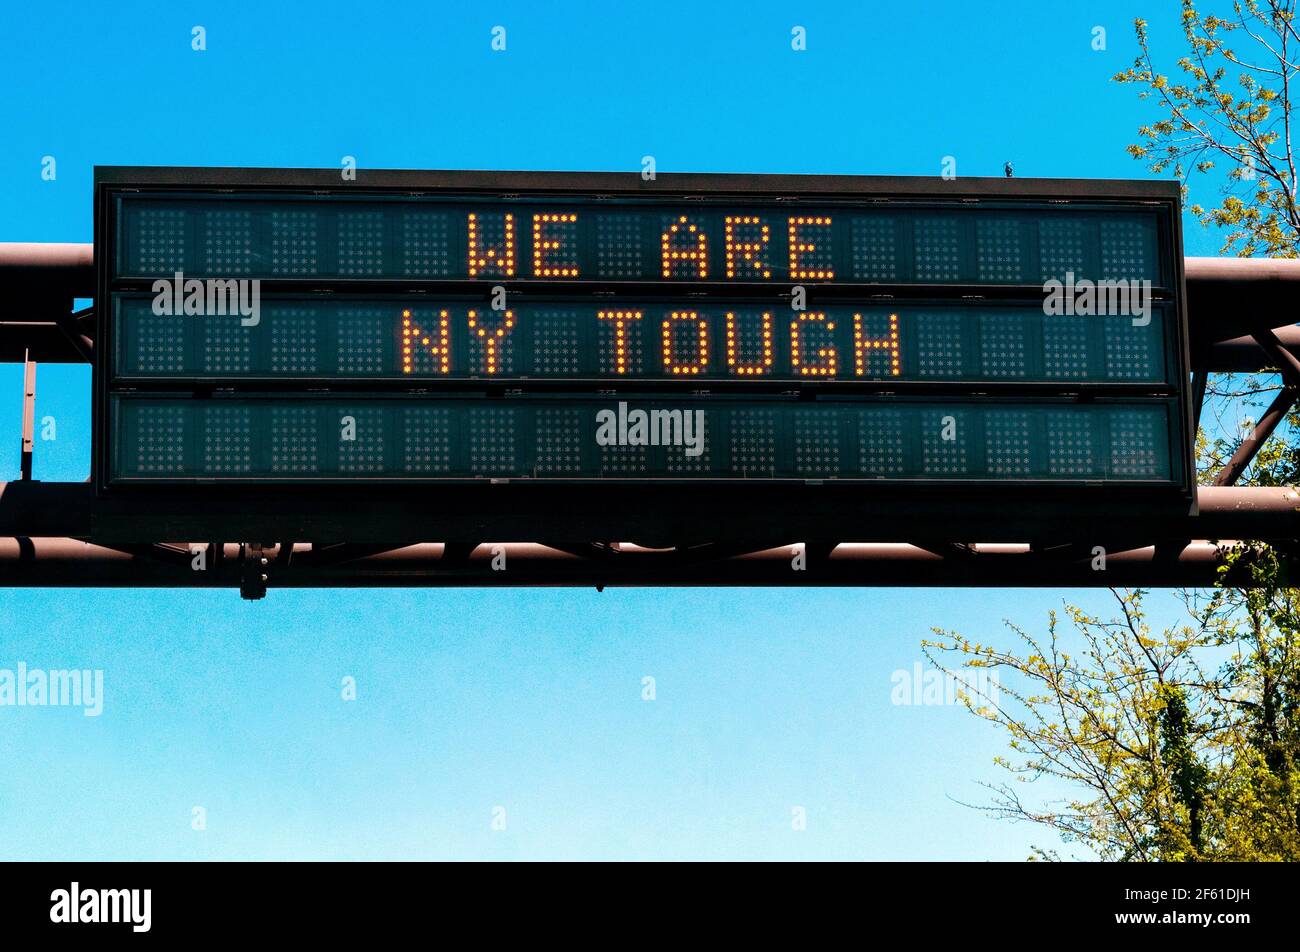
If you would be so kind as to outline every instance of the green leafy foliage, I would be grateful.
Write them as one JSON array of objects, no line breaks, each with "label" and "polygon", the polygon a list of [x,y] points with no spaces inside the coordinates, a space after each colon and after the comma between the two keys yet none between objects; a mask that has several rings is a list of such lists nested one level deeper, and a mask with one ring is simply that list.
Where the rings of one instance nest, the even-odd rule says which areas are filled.
[{"label": "green leafy foliage", "polygon": [[[1216,205],[1193,204],[1188,208],[1203,224],[1227,230],[1221,253],[1243,256],[1296,257],[1300,228],[1295,165],[1291,142],[1292,98],[1300,41],[1294,23],[1294,0],[1236,0],[1231,18],[1201,13],[1193,0],[1182,0],[1181,25],[1188,49],[1177,61],[1178,74],[1173,79],[1156,68],[1146,20],[1134,21],[1140,50],[1133,66],[1115,75],[1114,81],[1140,87],[1140,96],[1158,101],[1162,117],[1139,129],[1140,141],[1128,146],[1129,153],[1159,175],[1172,171],[1186,186],[1190,173],[1210,174],[1223,162],[1223,189]],[[1240,52],[1246,43],[1250,55]]]},{"label": "green leafy foliage", "polygon": [[[1148,627],[1141,591],[1115,591],[1119,614],[1108,619],[1066,606],[1071,631],[1063,635],[1054,612],[1042,637],[1010,624],[1021,648],[1004,649],[978,643],[955,632],[936,629],[923,650],[939,669],[994,669],[997,692],[974,690],[960,696],[969,711],[1006,731],[1010,753],[996,759],[1012,780],[990,786],[995,799],[981,808],[1004,818],[1034,822],[1055,830],[1066,843],[1083,846],[1088,855],[1115,861],[1211,861],[1300,860],[1300,661],[1296,649],[1300,621],[1295,590],[1282,586],[1278,563],[1267,549],[1244,547],[1229,554],[1223,571],[1250,571],[1259,587],[1245,589],[1222,586],[1210,594],[1185,593],[1190,622],[1157,632]],[[1066,799],[1031,803],[1032,783],[1048,777],[1075,793]],[[1042,848],[1035,858],[1058,858]],[[1068,642],[1077,640],[1081,648],[1068,652]]]}]

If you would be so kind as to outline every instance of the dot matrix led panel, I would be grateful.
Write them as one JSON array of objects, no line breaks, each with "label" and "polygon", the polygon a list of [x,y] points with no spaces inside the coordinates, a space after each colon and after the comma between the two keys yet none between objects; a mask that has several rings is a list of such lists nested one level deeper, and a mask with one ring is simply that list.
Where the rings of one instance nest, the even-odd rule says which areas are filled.
[{"label": "dot matrix led panel", "polygon": [[113,278],[169,277],[178,270],[195,277],[301,278],[311,276],[350,279],[439,278],[473,281],[639,280],[674,284],[699,282],[1025,285],[1053,278],[1149,280],[1157,287],[1168,287],[1169,265],[1161,260],[1157,213],[1147,209],[971,207],[882,209],[840,204],[716,203],[669,203],[636,198],[599,200],[590,195],[534,200],[448,195],[367,199],[360,190],[350,195],[269,194],[254,200],[233,196],[123,194],[117,207]]},{"label": "dot matrix led panel", "polygon": [[1186,335],[1177,187],[1168,183],[755,176],[361,171],[354,182],[328,171],[99,169],[96,174],[97,319],[96,484],[103,490],[134,483],[557,481],[621,482],[846,481],[872,485],[1135,487],[1190,495]]},{"label": "dot matrix led panel", "polygon": [[1081,482],[1105,479],[1159,483],[1173,478],[1172,404],[1104,403],[1082,406],[998,402],[979,406],[931,401],[835,401],[796,404],[739,400],[547,398],[483,401],[463,397],[369,396],[347,399],[272,396],[181,401],[137,394],[114,397],[110,407],[116,435],[114,478],[147,482],[164,476],[194,480],[447,479],[757,479],[898,481],[1018,479]]},{"label": "dot matrix led panel", "polygon": [[364,378],[418,381],[457,380],[701,380],[763,383],[769,381],[1051,381],[1059,379],[1170,384],[1169,309],[1156,305],[1146,325],[1134,326],[1131,319],[1044,315],[1041,307],[990,304],[967,306],[919,302],[826,304],[802,313],[752,300],[690,303],[634,301],[611,306],[598,302],[522,303],[501,311],[461,300],[264,297],[256,326],[246,326],[237,313],[196,319],[157,317],[147,296],[119,296],[116,301],[114,366],[121,378]]}]

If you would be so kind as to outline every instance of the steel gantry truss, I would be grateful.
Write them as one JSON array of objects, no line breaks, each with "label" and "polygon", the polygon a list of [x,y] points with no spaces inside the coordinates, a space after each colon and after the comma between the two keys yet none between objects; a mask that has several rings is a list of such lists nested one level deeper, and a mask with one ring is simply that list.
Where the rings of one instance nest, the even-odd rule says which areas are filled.
[{"label": "steel gantry truss", "polygon": [[[1210,373],[1277,370],[1284,386],[1191,512],[1117,508],[1104,526],[1067,503],[1016,499],[1010,490],[990,494],[982,508],[946,507],[932,495],[883,503],[875,513],[857,494],[852,505],[871,528],[846,535],[832,505],[809,508],[796,521],[780,517],[793,504],[789,490],[756,491],[744,503],[771,507],[760,537],[739,509],[674,512],[672,494],[648,488],[635,499],[662,529],[631,542],[599,542],[601,525],[543,495],[503,513],[492,507],[489,486],[433,519],[414,518],[417,495],[385,492],[341,511],[336,500],[281,493],[213,497],[205,506],[202,540],[263,540],[177,542],[175,526],[194,526],[193,501],[159,490],[146,507],[96,496],[91,483],[44,483],[32,479],[34,369],[38,363],[94,363],[94,311],[74,309],[74,301],[94,296],[93,248],[84,244],[0,244],[0,362],[26,362],[21,479],[0,485],[0,584],[9,586],[238,587],[246,597],[260,597],[270,587],[722,585],[1206,586],[1215,582],[1227,551],[1244,541],[1269,543],[1290,563],[1300,541],[1300,493],[1288,487],[1241,488],[1234,484],[1300,396],[1300,331],[1289,308],[1300,291],[1300,260],[1187,258],[1186,265],[1194,412],[1198,422]],[[435,526],[441,542],[427,542],[426,526]]]}]

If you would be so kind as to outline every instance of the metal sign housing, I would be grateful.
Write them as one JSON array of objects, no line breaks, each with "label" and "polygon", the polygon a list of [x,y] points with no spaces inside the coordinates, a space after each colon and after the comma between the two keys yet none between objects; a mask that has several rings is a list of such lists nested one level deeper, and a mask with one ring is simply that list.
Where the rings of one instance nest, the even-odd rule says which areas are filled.
[{"label": "metal sign housing", "polygon": [[[315,503],[366,508],[381,483],[386,505],[426,510],[435,485],[439,507],[483,506],[482,524],[540,530],[548,512],[582,510],[584,529],[686,535],[779,514],[783,526],[835,524],[863,532],[872,520],[942,507],[981,507],[1012,486],[1034,505],[1122,512],[1153,505],[1186,511],[1193,502],[1187,336],[1176,183],[828,176],[677,175],[366,171],[345,182],[338,171],[102,168],[96,169],[97,320],[95,484],[106,499],[146,486],[157,500],[248,498],[251,484],[270,510],[309,491]],[[1145,316],[1086,306],[1084,289],[1146,282]],[[239,311],[239,293],[256,281],[258,320]],[[213,282],[231,308],[211,314]]]}]

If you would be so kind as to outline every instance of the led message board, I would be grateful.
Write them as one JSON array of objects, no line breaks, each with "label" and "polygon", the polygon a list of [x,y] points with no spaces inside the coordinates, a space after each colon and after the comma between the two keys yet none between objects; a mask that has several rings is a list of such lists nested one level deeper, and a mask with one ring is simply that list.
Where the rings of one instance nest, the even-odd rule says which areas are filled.
[{"label": "led message board", "polygon": [[1177,189],[1164,183],[1095,183],[1000,180],[945,181],[806,176],[677,176],[376,172],[345,183],[337,173],[258,170],[98,169],[96,178],[100,353],[97,371],[97,480],[102,488],[140,483],[531,481],[632,482],[821,481],[1189,488],[1185,335]]}]

